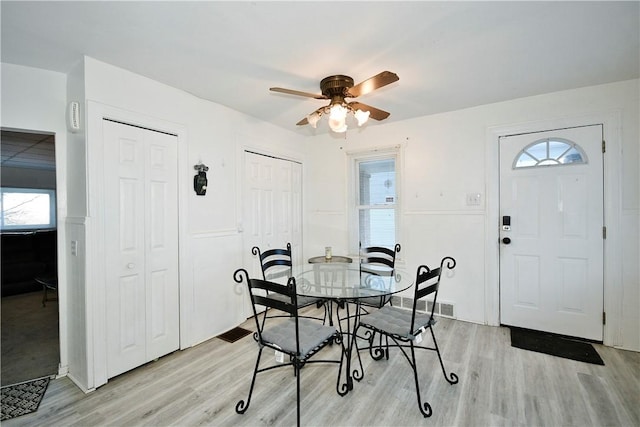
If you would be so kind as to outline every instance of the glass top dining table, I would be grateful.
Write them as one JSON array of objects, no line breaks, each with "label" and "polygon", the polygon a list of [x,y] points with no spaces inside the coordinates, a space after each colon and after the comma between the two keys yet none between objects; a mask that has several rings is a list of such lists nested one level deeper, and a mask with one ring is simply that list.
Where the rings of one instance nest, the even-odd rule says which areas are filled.
[{"label": "glass top dining table", "polygon": [[[343,396],[353,389],[354,379],[359,381],[363,378],[364,372],[363,366],[359,353],[356,332],[361,314],[361,303],[366,299],[375,298],[388,299],[390,295],[403,291],[411,287],[414,281],[412,275],[400,269],[388,270],[366,270],[358,263],[316,263],[295,267],[291,270],[296,280],[296,293],[300,296],[321,298],[327,301],[328,316],[329,324],[334,325],[332,305],[336,308],[335,313],[338,327],[343,337],[344,345],[345,368],[338,373],[337,391],[339,395]],[[352,355],[356,355],[356,366],[352,367]],[[342,310],[347,315],[341,316]]]},{"label": "glass top dining table", "polygon": [[294,267],[293,274],[296,280],[297,294],[303,296],[324,298],[338,301],[345,300],[352,300],[356,302],[360,298],[383,297],[403,291],[411,287],[413,283],[413,276],[402,270],[396,269],[392,271],[386,270],[361,270],[359,264],[335,263],[320,263]]}]

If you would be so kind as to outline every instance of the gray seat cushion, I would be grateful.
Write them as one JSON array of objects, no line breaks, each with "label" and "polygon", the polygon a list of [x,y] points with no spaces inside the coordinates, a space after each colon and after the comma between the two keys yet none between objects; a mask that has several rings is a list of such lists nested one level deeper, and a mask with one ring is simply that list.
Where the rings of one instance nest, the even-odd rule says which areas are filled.
[{"label": "gray seat cushion", "polygon": [[[297,303],[298,307],[304,307],[324,301],[323,299],[315,297],[301,296],[297,296]],[[269,293],[269,297],[273,299],[285,302],[290,302],[290,297],[281,294],[273,293]]]},{"label": "gray seat cushion", "polygon": [[[309,319],[299,318],[299,339],[300,351],[299,358],[304,359],[314,351],[318,347],[331,337],[337,334],[337,330],[333,327],[326,326],[316,321]],[[262,337],[265,342],[273,344],[280,348],[284,352],[291,354],[296,354],[296,343],[295,322],[295,318],[288,318],[276,325],[270,326],[265,328],[262,333]]]},{"label": "gray seat cushion", "polygon": [[411,340],[418,335],[420,329],[429,325],[430,321],[430,315],[423,313],[416,313],[414,331],[410,331],[412,311],[391,306],[385,306],[370,314],[361,317],[361,326],[368,327],[405,339]]}]

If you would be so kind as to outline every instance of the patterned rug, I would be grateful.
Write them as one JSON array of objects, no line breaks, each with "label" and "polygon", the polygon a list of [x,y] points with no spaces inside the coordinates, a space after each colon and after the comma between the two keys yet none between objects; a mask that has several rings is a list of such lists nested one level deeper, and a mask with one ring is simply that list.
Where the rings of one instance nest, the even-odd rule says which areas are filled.
[{"label": "patterned rug", "polygon": [[50,381],[50,377],[46,377],[29,381],[22,383],[1,387],[1,416],[0,421],[5,421],[23,415],[37,411],[38,408]]}]

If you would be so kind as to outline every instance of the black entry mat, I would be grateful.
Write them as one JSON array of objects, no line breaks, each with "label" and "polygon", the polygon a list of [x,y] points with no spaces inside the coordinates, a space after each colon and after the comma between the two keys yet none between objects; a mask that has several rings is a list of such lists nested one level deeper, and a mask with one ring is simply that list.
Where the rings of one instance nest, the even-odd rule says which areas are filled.
[{"label": "black entry mat", "polygon": [[18,384],[1,387],[1,421],[5,421],[16,417],[37,411],[38,408],[50,381],[49,377],[46,377]]},{"label": "black entry mat", "polygon": [[590,343],[566,337],[559,336],[554,334],[519,328],[510,327],[511,333],[511,343],[512,347],[538,352],[569,359],[593,364],[604,365],[603,361],[595,349]]},{"label": "black entry mat", "polygon": [[252,332],[243,328],[237,327],[216,337],[226,341],[232,343],[238,340],[251,333]]}]

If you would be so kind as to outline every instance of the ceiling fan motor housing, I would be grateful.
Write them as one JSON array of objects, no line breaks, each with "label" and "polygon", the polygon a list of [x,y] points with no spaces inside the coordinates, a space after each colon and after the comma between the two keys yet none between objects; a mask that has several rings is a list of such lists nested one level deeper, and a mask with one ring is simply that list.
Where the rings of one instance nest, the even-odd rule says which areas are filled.
[{"label": "ceiling fan motor housing", "polygon": [[351,77],[343,75],[335,75],[324,78],[321,82],[320,87],[323,95],[331,99],[332,103],[340,103],[344,102],[344,97],[348,95],[348,89],[354,86],[354,81]]}]

